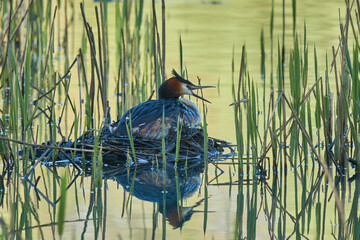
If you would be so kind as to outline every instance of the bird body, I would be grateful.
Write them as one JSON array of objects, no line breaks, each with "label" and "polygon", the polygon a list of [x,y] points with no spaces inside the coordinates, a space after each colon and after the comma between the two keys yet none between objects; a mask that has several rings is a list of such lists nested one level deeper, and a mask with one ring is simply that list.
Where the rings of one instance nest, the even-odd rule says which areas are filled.
[{"label": "bird body", "polygon": [[183,131],[186,131],[198,128],[201,122],[201,114],[195,103],[188,99],[184,98],[179,99],[180,95],[187,94],[192,95],[206,101],[208,101],[195,94],[192,90],[209,87],[207,86],[196,86],[189,81],[182,78],[174,71],[173,72],[174,76],[163,83],[159,88],[159,100],[150,100],[134,107],[127,111],[115,125],[112,133],[117,136],[128,136],[128,129],[131,128],[133,137],[153,139],[158,140],[162,138],[162,127],[163,115],[164,117],[164,134],[166,138],[170,132],[176,133],[178,120]]}]

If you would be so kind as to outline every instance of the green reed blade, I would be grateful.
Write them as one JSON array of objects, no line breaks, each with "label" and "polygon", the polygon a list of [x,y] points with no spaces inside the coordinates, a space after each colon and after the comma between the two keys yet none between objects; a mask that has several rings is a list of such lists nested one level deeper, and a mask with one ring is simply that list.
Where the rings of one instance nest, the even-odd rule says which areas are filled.
[{"label": "green reed blade", "polygon": [[[320,129],[321,127],[321,111],[320,98],[318,97],[319,100],[316,100],[315,111],[315,125],[317,129]],[[315,81],[319,80],[318,79],[318,64],[316,48],[314,45],[314,57],[315,75]],[[316,85],[316,96],[320,96],[320,89],[318,85]]]},{"label": "green reed blade", "polygon": [[[360,103],[359,100],[360,100],[360,96],[359,91],[360,93],[359,86],[359,69],[356,67],[354,67],[352,73],[351,71],[352,85],[352,97],[355,102]],[[358,60],[359,50],[357,43],[353,51],[353,66],[358,66],[359,64],[359,58]],[[353,104],[352,113],[354,121],[355,122],[357,122],[359,118],[359,106],[358,106],[355,104]]]},{"label": "green reed blade", "polygon": [[[360,229],[357,227],[353,227],[353,238],[354,240],[359,239],[360,239]],[[355,216],[354,221],[354,226],[359,226],[360,223],[360,219],[359,218]]]},{"label": "green reed blade", "polygon": [[359,198],[357,197],[355,197],[359,195],[359,183],[356,183],[354,194],[354,198],[352,199],[351,208],[347,222],[349,225],[349,226],[353,225],[353,231],[354,237],[359,235],[359,230],[354,230],[360,225],[357,225],[358,219],[359,202]]},{"label": "green reed blade", "polygon": [[204,212],[203,227],[203,231],[205,235],[207,227],[208,209],[208,142],[207,123],[207,108],[204,102],[203,103],[203,125],[204,145],[204,193]]},{"label": "green reed blade", "polygon": [[[309,200],[309,203],[307,207],[307,223],[306,227],[307,227],[306,233],[309,234],[310,232],[310,227],[312,227],[311,224],[311,220],[313,209],[313,200],[311,197]],[[313,182],[311,185],[311,189],[313,186]]]},{"label": "green reed blade", "polygon": [[133,170],[133,175],[131,181],[131,185],[129,191],[129,195],[126,202],[126,208],[129,208],[130,205],[130,208],[129,215],[131,219],[132,207],[132,200],[133,194],[135,183],[136,178],[137,174],[137,169],[138,165],[135,165],[134,172]]},{"label": "green reed blade", "polygon": [[181,136],[183,124],[181,123],[180,125],[180,121],[181,119],[180,115],[179,113],[177,124],[176,133],[177,131],[176,143],[175,160],[175,167],[176,169],[179,158],[179,155],[181,143]]},{"label": "green reed blade", "polygon": [[277,232],[279,237],[279,240],[283,240],[282,221],[282,217],[283,216],[279,215],[278,222]]},{"label": "green reed blade", "polygon": [[306,46],[304,50],[304,59],[302,65],[303,65],[302,68],[303,68],[302,75],[302,80],[303,94],[305,94],[307,88],[308,76],[308,47]]},{"label": "green reed blade", "polygon": [[[273,42],[273,38],[274,24],[274,0],[272,0],[271,5],[270,23],[270,36],[271,42]],[[271,47],[272,49],[272,45],[271,43]]]},{"label": "green reed blade", "polygon": [[[75,200],[76,209],[78,217],[80,218],[80,205],[79,201],[78,192],[80,192],[80,188],[79,190],[78,185],[76,181],[74,183]],[[86,189],[82,188],[84,192],[84,190]]]},{"label": "green reed blade", "polygon": [[296,5],[296,0],[292,0],[292,9],[293,25],[293,34],[295,38],[296,26],[296,10],[297,12]]},{"label": "green reed blade", "polygon": [[316,216],[316,238],[314,239],[320,239],[321,223],[321,202],[317,202],[319,203],[316,203],[316,208],[315,212]]},{"label": "green reed blade", "polygon": [[265,103],[266,95],[265,97],[266,80],[265,61],[265,51],[264,34],[264,30],[262,27],[261,33],[260,42],[261,48],[261,70],[260,68],[261,73],[261,77],[263,84],[263,93],[262,97],[263,111],[262,109],[264,119],[263,124],[263,128],[265,132],[266,124],[266,118],[265,114],[266,108]]},{"label": "green reed blade", "polygon": [[[354,104],[353,102],[352,113],[352,119],[353,123],[351,124],[351,120],[350,118],[349,120],[351,127],[353,137],[354,135],[353,140],[355,146],[359,146],[359,141],[358,137],[356,137],[359,130],[359,124],[356,124],[359,122],[360,116],[360,112],[359,108],[360,104],[359,75],[359,70],[357,67],[353,67],[352,76],[351,75],[352,81],[352,97]],[[355,48],[353,51],[353,66],[359,66],[359,49],[358,44],[355,44]],[[356,166],[356,170],[359,171],[360,169],[360,159],[359,154],[360,150],[359,147],[355,147],[354,156],[354,157],[358,164]]]},{"label": "green reed blade", "polygon": [[58,211],[57,225],[57,226],[58,233],[61,237],[64,231],[64,224],[65,220],[66,204],[67,186],[67,172],[65,169],[65,172],[62,178],[61,177],[60,195],[60,199]]},{"label": "green reed blade", "polygon": [[[282,62],[281,57],[282,57],[280,49],[280,44],[278,41],[278,67],[277,71],[278,75],[278,92],[280,93],[284,90],[283,83],[283,79]],[[281,122],[282,114],[281,110],[282,108],[282,101],[279,102],[278,113],[278,117]]]},{"label": "green reed blade", "polygon": [[181,210],[180,207],[182,207],[182,199],[180,185],[179,173],[176,167],[175,168],[175,175],[176,191],[176,199],[177,211],[179,214]]},{"label": "green reed blade", "polygon": [[121,62],[122,46],[121,31],[121,27],[118,26],[122,26],[122,20],[120,12],[120,6],[119,1],[121,0],[116,0],[115,3],[115,22],[117,23],[115,29],[115,39],[116,47],[115,62],[115,66],[119,66],[117,67],[120,68]]},{"label": "green reed blade", "polygon": [[[313,130],[312,121],[312,120],[311,103],[310,99],[307,103],[307,111],[306,109],[307,115],[308,131],[310,139],[311,139],[312,142],[313,140],[313,133],[312,128]],[[312,160],[314,160],[312,156],[311,155]],[[307,162],[306,163],[307,165]]]},{"label": "green reed blade", "polygon": [[298,38],[298,37],[296,34],[294,50],[294,56],[293,54],[294,60],[294,67],[293,71],[294,71],[293,75],[294,77],[293,79],[294,83],[293,81],[294,90],[293,88],[294,96],[293,94],[294,100],[294,109],[295,107],[297,113],[299,113],[300,102],[301,92],[301,67],[300,46]]},{"label": "green reed blade", "polygon": [[[299,173],[303,175],[301,179],[302,181],[300,188],[301,187],[302,187],[301,198],[301,204],[300,202],[301,209],[303,209],[307,206],[305,206],[307,198],[307,176],[306,178],[308,167],[307,168],[308,158],[308,147],[307,142],[304,136],[302,136],[302,141],[303,151],[299,150],[299,154],[303,155],[303,157],[302,161],[306,163],[303,169],[303,173]],[[301,120],[303,123],[304,127],[307,127],[306,120],[306,106],[305,104],[301,106]],[[305,222],[306,218],[305,214],[302,214],[301,217],[301,231],[300,229],[301,234],[304,234],[305,230]],[[298,180],[299,179],[296,179],[296,185]]]},{"label": "green reed blade", "polygon": [[131,111],[129,114],[129,126],[126,121],[126,126],[128,137],[129,139],[132,152],[133,162],[134,162],[136,166],[137,164],[137,159],[134,145],[133,132],[132,133],[133,129],[132,126]]},{"label": "green reed blade", "polygon": [[166,239],[166,208],[166,194],[167,196],[166,189],[166,184],[167,180],[166,171],[166,150],[165,137],[166,139],[165,132],[165,120],[166,122],[165,113],[165,105],[163,105],[162,120],[162,139],[161,137],[162,145],[162,150],[163,170],[162,168],[163,174],[163,183],[162,181],[163,187],[163,199],[162,205],[163,203],[163,210],[162,208],[163,213],[162,222],[162,239]]},{"label": "green reed blade", "polygon": [[143,15],[144,4],[144,0],[139,0],[139,1],[135,3],[136,10],[135,8],[136,16],[136,22],[135,24],[137,31],[140,31],[142,23]]},{"label": "green reed blade", "polygon": [[181,36],[180,34],[179,44],[180,60],[180,75],[183,76],[183,49]]}]

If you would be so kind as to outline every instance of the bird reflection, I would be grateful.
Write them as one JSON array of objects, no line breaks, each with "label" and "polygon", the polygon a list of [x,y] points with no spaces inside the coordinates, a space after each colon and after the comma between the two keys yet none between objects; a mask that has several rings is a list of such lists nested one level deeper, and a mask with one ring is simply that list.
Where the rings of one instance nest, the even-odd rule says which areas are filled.
[{"label": "bird reflection", "polygon": [[[175,228],[181,228],[185,222],[189,220],[196,211],[195,208],[200,205],[204,199],[189,207],[182,207],[181,201],[194,195],[194,193],[198,191],[201,183],[201,179],[200,175],[203,171],[203,164],[196,163],[196,166],[191,166],[175,169],[173,164],[168,164],[165,169],[148,166],[144,166],[135,168],[126,168],[119,170],[117,170],[115,175],[113,170],[108,171],[104,168],[104,178],[116,180],[125,190],[129,192],[132,191],[132,195],[141,200],[157,203],[159,204],[159,213],[166,214],[167,222]],[[164,197],[164,184],[166,189],[166,193]]]}]

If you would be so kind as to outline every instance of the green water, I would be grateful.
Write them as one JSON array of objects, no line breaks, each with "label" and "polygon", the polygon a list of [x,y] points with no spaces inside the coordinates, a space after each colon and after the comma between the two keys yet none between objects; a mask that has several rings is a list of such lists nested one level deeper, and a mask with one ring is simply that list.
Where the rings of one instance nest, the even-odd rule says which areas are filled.
[{"label": "green water", "polygon": [[[196,76],[200,77],[204,85],[220,86],[215,89],[207,89],[204,93],[204,97],[213,103],[207,104],[208,112],[208,135],[231,142],[236,142],[233,108],[228,106],[233,102],[231,65],[233,50],[235,54],[235,78],[237,82],[242,44],[246,44],[248,69],[252,81],[259,90],[263,83],[260,74],[260,32],[264,28],[266,52],[266,72],[265,85],[270,86],[270,23],[271,1],[227,1],[166,1],[166,72],[169,77],[172,69],[180,69],[179,39],[182,38],[184,65],[188,71],[190,81],[197,82]],[[202,171],[188,177],[184,184],[192,183],[198,186],[183,201],[183,207],[194,208],[190,219],[183,224],[182,228],[175,228],[168,219],[163,226],[164,216],[160,211],[158,204],[129,196],[130,181],[124,188],[114,175],[103,181],[100,189],[91,188],[92,178],[81,174],[67,191],[67,205],[65,215],[64,239],[94,239],[98,238],[113,239],[159,239],[165,237],[169,239],[235,239],[238,185],[237,169],[229,165],[219,165],[224,172],[220,177],[211,163],[207,175],[209,184],[206,190]],[[305,21],[307,28],[307,40],[309,47],[309,68],[308,81],[310,86],[315,81],[312,48],[316,44],[319,63],[319,75],[324,75],[326,53],[331,55],[331,46],[338,46],[339,26],[339,9],[344,15],[344,3],[337,1],[305,1],[297,2],[297,32],[302,40]],[[269,179],[264,182],[254,181],[252,171],[249,182],[244,184],[244,209],[242,229],[242,239],[256,232],[256,239],[270,239],[273,234],[279,238],[278,226],[279,212],[284,201],[284,196],[271,197],[271,189],[278,184],[272,184],[273,177],[267,165]],[[60,238],[53,223],[57,221],[54,208],[46,202],[42,196],[38,198],[36,192],[24,181],[19,177],[19,185],[14,184],[5,193],[4,202],[0,210],[1,216],[8,228],[12,218],[14,196],[20,195],[19,212],[30,195],[30,204],[25,206],[32,209],[29,226],[34,227],[29,234],[36,238]],[[320,188],[324,189],[313,196],[311,206],[306,215],[306,225],[303,238],[315,239],[317,226],[324,223],[324,239],[332,238],[332,230],[337,237],[338,217],[334,210],[335,203],[330,191],[324,194],[326,185],[322,180]],[[115,58],[115,3],[108,3],[109,67],[109,99],[113,119],[116,114],[115,109],[117,99],[114,95],[116,73]],[[301,203],[301,194],[296,192],[294,185],[294,168],[288,165],[287,169],[281,168],[278,172],[287,172],[287,208],[286,238],[293,232],[295,225],[293,220],[296,216],[295,197]],[[59,189],[50,188],[60,182],[47,167],[38,165],[36,169],[36,175],[41,177],[38,188],[54,202],[59,196]],[[83,25],[77,1],[73,2],[75,15],[69,38],[76,40],[70,43],[69,59],[70,63],[81,46],[81,37]],[[282,1],[275,1],[274,36],[274,55],[276,54],[278,41],[282,39]],[[286,47],[291,48],[293,42],[291,1],[286,1],[286,26]],[[355,183],[343,183],[342,189],[347,188],[347,192],[342,192],[346,218],[350,211]],[[94,8],[99,3],[85,2],[85,11],[96,36]],[[248,213],[255,204],[257,208],[256,231],[248,230]],[[64,61],[61,49],[54,47],[54,55],[62,58],[53,65],[62,73]],[[77,171],[70,167],[58,168],[59,176],[63,176],[64,171],[69,171],[69,182],[76,177]],[[270,231],[269,208],[274,201],[277,210],[273,212],[274,226]],[[57,12],[61,17],[55,28],[63,29],[64,9],[60,8]],[[320,201],[321,221],[317,221],[315,214],[315,205]],[[144,16],[151,16],[151,5],[145,2]],[[249,195],[253,191],[257,192],[256,203],[247,204],[252,200]],[[74,82],[69,94],[75,96],[79,93]],[[157,3],[158,19],[161,19],[160,3]],[[140,179],[149,181],[146,175],[139,175]],[[204,202],[207,193],[207,210]],[[324,197],[330,198],[330,202],[324,201]],[[86,56],[88,63],[90,58],[89,52]],[[312,177],[309,172],[308,185]],[[231,178],[235,184],[228,184]],[[22,238],[29,236],[22,232]],[[64,131],[71,126],[63,126]],[[158,173],[149,171],[152,176]],[[274,75],[276,66],[274,57]],[[271,92],[267,88],[266,96]],[[204,232],[204,220],[207,225]],[[72,122],[70,115],[67,121]],[[253,187],[254,182],[259,185]],[[318,169],[316,164],[315,175]]]}]

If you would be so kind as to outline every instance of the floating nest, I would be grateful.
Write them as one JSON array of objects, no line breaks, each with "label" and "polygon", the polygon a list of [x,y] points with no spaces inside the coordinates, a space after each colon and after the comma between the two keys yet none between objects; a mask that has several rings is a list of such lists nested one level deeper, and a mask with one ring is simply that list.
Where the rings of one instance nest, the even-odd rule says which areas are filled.
[{"label": "floating nest", "polygon": [[[96,145],[101,146],[102,156],[103,163],[115,165],[144,164],[163,160],[162,145],[162,141],[142,138],[133,138],[134,149],[128,136],[114,136],[110,130],[114,123],[104,127],[101,131],[100,136],[96,136],[95,132],[92,130],[87,131],[75,141],[63,141],[59,143],[48,142],[36,148],[36,157],[51,160],[69,160],[78,162],[91,161],[94,151]],[[203,160],[205,154],[204,137],[204,132],[200,129],[193,129],[187,132],[182,132],[180,143],[178,158],[178,164]],[[225,141],[210,137],[208,137],[207,146],[207,155],[209,160],[215,160],[222,157],[226,157],[224,153],[232,154],[233,150],[230,144]],[[165,140],[166,161],[170,163],[175,163],[176,159],[176,133],[169,134]],[[49,150],[50,147],[57,150],[53,151]]]}]

